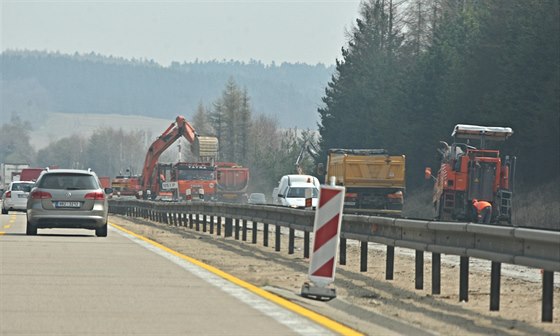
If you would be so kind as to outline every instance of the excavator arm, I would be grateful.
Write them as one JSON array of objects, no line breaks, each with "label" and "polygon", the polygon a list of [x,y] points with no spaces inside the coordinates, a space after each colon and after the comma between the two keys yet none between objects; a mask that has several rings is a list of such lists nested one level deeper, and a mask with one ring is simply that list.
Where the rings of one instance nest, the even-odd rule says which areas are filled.
[{"label": "excavator arm", "polygon": [[191,145],[191,152],[196,156],[198,161],[203,162],[212,162],[217,159],[218,151],[218,139],[214,137],[199,136],[191,124],[186,121],[184,117],[178,116],[174,122],[152,143],[147,152],[143,168],[141,181],[143,193],[147,190],[151,190],[153,186],[153,175],[155,167],[161,154],[182,136],[186,138]]},{"label": "excavator arm", "polygon": [[305,140],[303,145],[299,153],[295,163],[296,169],[297,174],[301,175],[304,174],[302,164],[302,162],[304,158],[305,152],[309,153],[309,155],[316,159],[318,158],[318,153],[317,149],[311,140],[309,138]]}]

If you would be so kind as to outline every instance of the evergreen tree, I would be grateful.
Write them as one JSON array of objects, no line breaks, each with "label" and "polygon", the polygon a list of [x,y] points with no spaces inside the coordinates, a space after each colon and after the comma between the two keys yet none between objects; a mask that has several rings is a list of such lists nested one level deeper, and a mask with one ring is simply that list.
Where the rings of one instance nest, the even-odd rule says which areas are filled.
[{"label": "evergreen tree", "polygon": [[214,103],[214,111],[210,114],[210,119],[220,143],[220,160],[235,162],[239,164],[243,164],[247,161],[246,154],[249,144],[248,140],[251,124],[251,109],[247,92],[239,89],[232,77],[228,81],[220,99]]}]

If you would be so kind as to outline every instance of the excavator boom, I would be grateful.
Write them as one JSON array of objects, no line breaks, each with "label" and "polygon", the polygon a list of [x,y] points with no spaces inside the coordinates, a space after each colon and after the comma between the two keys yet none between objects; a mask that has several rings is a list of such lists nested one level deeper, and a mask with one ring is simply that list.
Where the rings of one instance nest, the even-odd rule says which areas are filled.
[{"label": "excavator boom", "polygon": [[142,188],[144,192],[153,188],[153,174],[160,155],[176,141],[182,136],[186,138],[191,145],[191,151],[197,158],[198,162],[213,162],[217,159],[218,153],[218,139],[214,137],[203,136],[199,136],[191,124],[186,121],[184,117],[178,116],[174,122],[152,143],[147,152],[142,173]]}]

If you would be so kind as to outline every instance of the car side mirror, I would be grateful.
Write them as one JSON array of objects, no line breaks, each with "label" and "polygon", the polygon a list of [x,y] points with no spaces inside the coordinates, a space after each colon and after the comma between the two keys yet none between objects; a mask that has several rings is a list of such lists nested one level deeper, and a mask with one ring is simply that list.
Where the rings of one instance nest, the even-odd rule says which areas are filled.
[{"label": "car side mirror", "polygon": [[113,192],[113,188],[104,188],[105,195],[106,194],[112,194]]}]

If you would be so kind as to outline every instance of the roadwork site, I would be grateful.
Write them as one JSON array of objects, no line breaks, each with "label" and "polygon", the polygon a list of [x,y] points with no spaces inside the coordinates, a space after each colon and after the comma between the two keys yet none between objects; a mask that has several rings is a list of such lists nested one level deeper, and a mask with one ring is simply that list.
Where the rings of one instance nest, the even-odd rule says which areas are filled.
[{"label": "roadwork site", "polygon": [[[388,334],[405,335],[557,335],[560,328],[560,286],[557,278],[554,287],[554,318],[552,323],[541,323],[541,299],[542,287],[540,270],[503,264],[499,311],[489,311],[490,275],[490,261],[471,259],[470,264],[468,302],[459,302],[459,274],[458,257],[442,256],[441,295],[431,295],[431,263],[427,255],[424,266],[424,290],[415,290],[414,251],[397,248],[395,254],[394,280],[385,281],[385,246],[370,243],[367,272],[360,272],[360,246],[349,241],[347,249],[347,265],[337,265],[335,283],[337,298],[327,302],[306,299],[300,296],[302,286],[307,279],[309,260],[303,258],[303,239],[295,239],[295,254],[289,255],[285,247],[279,252],[274,251],[274,243],[267,247],[262,246],[262,232],[258,233],[258,244],[253,244],[232,238],[225,238],[180,226],[172,226],[141,219],[134,219],[122,216],[111,216],[109,222],[151,239],[187,256],[194,258],[328,317],[366,334],[373,335],[382,327]],[[282,247],[288,246],[288,235],[282,235]]]}]

